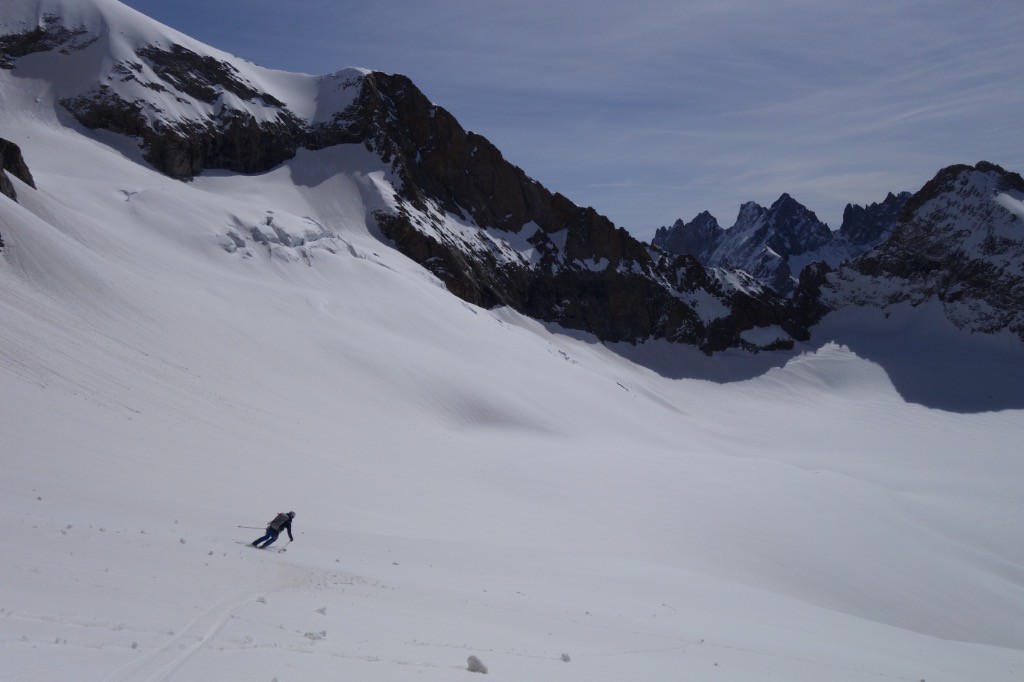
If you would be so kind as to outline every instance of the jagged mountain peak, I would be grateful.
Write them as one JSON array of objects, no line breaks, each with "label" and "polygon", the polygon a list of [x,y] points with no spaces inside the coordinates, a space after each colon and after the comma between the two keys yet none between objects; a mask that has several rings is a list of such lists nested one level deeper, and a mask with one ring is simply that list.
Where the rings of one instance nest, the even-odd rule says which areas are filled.
[{"label": "jagged mountain peak", "polygon": [[718,228],[719,226],[718,220],[709,211],[705,210],[696,215],[691,222],[692,224],[703,225],[711,227]]},{"label": "jagged mountain peak", "polygon": [[661,227],[656,232],[652,245],[674,254],[694,256],[700,263],[705,263],[708,255],[717,245],[720,241],[724,232],[716,218],[707,211],[702,211],[689,224],[680,219],[675,222],[671,228]]},{"label": "jagged mountain peak", "polygon": [[908,199],[899,216],[901,222],[909,221],[919,212],[924,205],[936,199],[958,195],[963,198],[974,196],[990,196],[1009,191],[1024,192],[1024,179],[1020,174],[1008,171],[996,164],[981,160],[974,166],[962,164],[951,165],[941,170],[923,186],[921,190]]},{"label": "jagged mountain peak", "polygon": [[764,217],[767,212],[767,209],[754,201],[749,201],[741,204],[736,220],[730,229],[738,227],[746,227],[754,225]]},{"label": "jagged mountain peak", "polygon": [[769,212],[780,229],[791,229],[801,223],[811,224],[816,227],[821,226],[827,230],[828,226],[821,222],[813,211],[795,199],[787,193],[783,193],[775,203],[770,207]]},{"label": "jagged mountain peak", "polygon": [[954,325],[975,332],[1011,331],[1024,340],[1024,179],[988,161],[973,166],[956,165],[945,168],[906,201],[890,237],[830,276],[824,300],[833,308],[849,304],[870,305],[886,309],[906,304],[914,307],[931,302],[940,305],[945,315]]},{"label": "jagged mountain peak", "polygon": [[727,230],[703,232],[696,228],[700,223],[697,218],[691,223],[676,222],[671,228],[660,228],[656,234],[654,244],[671,252],[691,254],[706,266],[739,268],[756,277],[762,284],[775,288],[783,295],[792,291],[803,268],[819,259],[833,267],[858,255],[888,234],[910,193],[890,194],[881,202],[864,207],[848,204],[844,213],[844,224],[835,234],[808,208],[788,193],[783,193],[768,209],[753,201],[742,203],[735,224]]},{"label": "jagged mountain peak", "polygon": [[818,249],[832,238],[829,227],[821,222],[812,211],[785,192],[768,209],[752,201],[742,204],[734,225],[724,232],[713,248],[707,253],[705,264],[711,267],[729,267],[743,270],[783,295],[788,294],[796,284],[794,269],[789,264],[790,259]]},{"label": "jagged mountain peak", "polygon": [[897,194],[889,192],[882,202],[863,206],[847,204],[844,210],[843,221],[838,234],[850,244],[857,247],[869,247],[880,241],[893,226],[907,201],[911,195],[910,191]]},{"label": "jagged mountain peak", "polygon": [[972,251],[977,249],[984,253],[996,254],[1003,250],[1024,245],[1024,208],[1020,202],[1024,197],[1024,179],[1017,173],[1008,171],[997,165],[983,161],[974,166],[951,166],[942,170],[917,193],[908,199],[900,215],[901,228],[907,225],[925,227],[936,235],[942,234]]},{"label": "jagged mountain peak", "polygon": [[[749,237],[739,237],[737,233],[748,231],[768,230],[767,239],[774,233],[794,234],[806,229],[812,233],[811,239],[828,233],[828,227],[818,219],[814,212],[787,193],[783,194],[767,208],[752,200],[741,205],[735,223],[727,232],[733,241],[747,241]],[[788,252],[792,248],[798,249],[792,253],[801,253],[807,249],[803,243],[797,243],[783,249]]]}]

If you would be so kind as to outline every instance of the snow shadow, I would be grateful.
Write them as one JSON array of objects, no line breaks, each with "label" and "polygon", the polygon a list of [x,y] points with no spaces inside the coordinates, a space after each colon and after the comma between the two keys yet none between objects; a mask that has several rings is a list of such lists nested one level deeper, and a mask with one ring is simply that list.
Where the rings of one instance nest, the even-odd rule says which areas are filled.
[{"label": "snow shadow", "polygon": [[681,347],[665,342],[650,342],[634,346],[627,344],[606,344],[610,351],[670,379],[693,379],[725,383],[749,380],[763,375],[774,368],[782,368],[793,359],[805,353],[814,353],[830,342],[844,346],[857,356],[881,367],[898,393],[906,402],[955,413],[974,413],[1024,408],[1024,345],[1013,333],[986,334],[966,332],[952,327],[937,304],[891,311],[888,315],[880,309],[855,309],[832,314],[812,330],[812,339],[787,352],[750,353],[733,351],[706,356],[692,347]]},{"label": "snow shadow", "polygon": [[313,188],[336,179],[339,174],[346,174],[355,177],[363,177],[375,173],[383,174],[385,167],[377,156],[366,149],[363,145],[353,144],[341,144],[319,150],[299,149],[293,157],[282,164],[290,175],[292,182],[300,187]]},{"label": "snow shadow", "polygon": [[971,413],[1024,408],[1024,345],[1018,337],[1008,331],[995,334],[968,333],[954,328],[947,322],[934,320],[934,311],[923,310],[887,324],[875,325],[857,325],[856,320],[828,319],[812,331],[817,347],[831,340],[846,346],[858,356],[879,365],[887,374],[894,387],[905,401],[950,412]]},{"label": "snow shadow", "polygon": [[610,350],[633,363],[647,368],[666,378],[675,379],[692,379],[710,381],[718,383],[730,383],[748,380],[763,375],[773,368],[782,367],[800,352],[798,351],[781,351],[757,353],[735,350],[707,355],[693,347],[661,341],[649,341],[642,344],[632,345],[627,343],[605,344]]}]

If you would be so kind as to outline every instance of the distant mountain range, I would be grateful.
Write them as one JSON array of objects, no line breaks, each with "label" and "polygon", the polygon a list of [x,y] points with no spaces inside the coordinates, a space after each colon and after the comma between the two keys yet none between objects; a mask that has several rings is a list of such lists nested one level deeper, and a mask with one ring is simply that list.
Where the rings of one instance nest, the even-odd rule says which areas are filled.
[{"label": "distant mountain range", "polygon": [[812,211],[785,193],[768,209],[750,201],[742,206],[732,228],[723,229],[709,213],[703,212],[687,223],[679,219],[670,227],[658,228],[652,244],[674,254],[693,256],[707,268],[741,269],[782,295],[789,295],[795,288],[803,268],[811,262],[824,261],[833,267],[862,253],[885,238],[895,224],[900,211],[910,197],[909,191],[897,195],[889,194],[882,202],[863,207],[848,204],[844,212],[843,225],[834,233]]},{"label": "distant mountain range", "polygon": [[[18,0],[7,5],[0,21],[0,66],[16,77],[51,82],[55,106],[85,133],[130,141],[144,163],[183,182],[212,169],[251,174],[265,172],[304,151],[345,145],[367,151],[375,161],[364,167],[334,169],[358,177],[365,194],[352,219],[371,221],[383,240],[430,271],[456,296],[483,307],[508,306],[538,320],[591,333],[603,341],[638,343],[652,338],[693,345],[708,353],[734,348],[756,351],[789,348],[813,335],[813,326],[828,312],[850,305],[892,306],[902,302],[941,301],[952,324],[986,333],[1008,329],[1024,339],[1022,262],[1024,187],[1020,176],[988,163],[946,168],[916,194],[902,193],[866,207],[848,206],[836,234],[787,193],[768,208],[747,202],[731,229],[723,230],[709,213],[658,231],[652,247],[596,212],[542,186],[511,163],[486,138],[465,130],[450,113],[433,103],[405,76],[350,69],[319,77],[266,70],[183,36],[111,0]],[[306,237],[292,237],[269,224],[238,227],[223,234],[224,249],[247,252],[302,247],[306,240],[334,235],[331,225],[318,225]],[[4,168],[23,175],[16,144],[2,145]]]}]

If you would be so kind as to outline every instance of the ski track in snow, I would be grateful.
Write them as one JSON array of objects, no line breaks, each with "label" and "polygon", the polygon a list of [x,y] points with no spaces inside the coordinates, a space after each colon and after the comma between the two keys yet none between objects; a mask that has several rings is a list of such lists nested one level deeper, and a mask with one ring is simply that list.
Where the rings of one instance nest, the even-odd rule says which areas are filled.
[{"label": "ski track in snow", "polygon": [[105,678],[105,682],[116,682],[170,680],[176,671],[213,639],[242,607],[253,602],[258,596],[281,589],[289,584],[285,567],[279,567],[271,578],[247,586],[226,596],[152,652],[145,654],[141,659],[130,661]]}]

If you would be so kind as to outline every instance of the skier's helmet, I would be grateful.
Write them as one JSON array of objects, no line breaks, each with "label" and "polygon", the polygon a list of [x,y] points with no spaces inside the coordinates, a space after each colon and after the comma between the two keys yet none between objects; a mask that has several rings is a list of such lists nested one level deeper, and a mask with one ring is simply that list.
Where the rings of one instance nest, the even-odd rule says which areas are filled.
[{"label": "skier's helmet", "polygon": [[290,511],[286,514],[291,518],[294,518],[296,514],[295,513],[294,511]]}]

